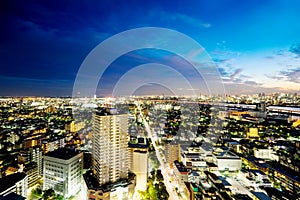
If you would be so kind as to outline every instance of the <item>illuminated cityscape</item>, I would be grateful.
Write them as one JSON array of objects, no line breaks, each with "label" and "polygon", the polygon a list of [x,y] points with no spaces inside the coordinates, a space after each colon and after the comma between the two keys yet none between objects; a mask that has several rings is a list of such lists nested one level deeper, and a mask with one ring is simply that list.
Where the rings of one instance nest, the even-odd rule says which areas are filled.
[{"label": "illuminated cityscape", "polygon": [[[219,97],[215,103],[211,103],[211,97],[195,98],[152,96],[140,96],[109,100],[111,104],[107,105],[107,98],[86,99],[81,103],[89,106],[93,102],[101,106],[93,112],[91,116],[83,120],[84,124],[72,120],[72,115],[69,111],[71,98],[40,98],[26,97],[1,99],[2,116],[1,165],[1,180],[10,180],[6,184],[1,186],[1,196],[14,193],[30,199],[40,198],[47,194],[56,198],[66,198],[103,199],[137,198],[144,199],[152,195],[163,195],[157,198],[186,199],[227,198],[238,199],[242,198],[259,199],[261,195],[273,198],[296,198],[300,193],[299,171],[299,129],[300,123],[299,96],[283,94],[278,94],[277,101],[273,103],[273,95],[228,96],[223,98]],[[189,120],[194,116],[199,117],[194,130]],[[59,141],[51,148],[42,148],[46,141],[49,146],[54,141]],[[43,167],[41,176],[39,170],[41,156]],[[81,105],[81,111],[92,109]],[[128,110],[127,114],[122,113],[126,107]],[[131,127],[131,136],[127,127]],[[92,152],[88,154],[91,145]],[[120,105],[112,104],[117,101]],[[177,121],[180,125],[173,122]]]},{"label": "illuminated cityscape", "polygon": [[243,2],[235,0],[219,0],[213,3],[208,1],[146,1],[142,3],[126,1],[36,1],[2,0],[0,4],[1,23],[0,46],[0,200],[228,200],[300,200],[300,40],[300,17],[298,1],[257,1]]}]

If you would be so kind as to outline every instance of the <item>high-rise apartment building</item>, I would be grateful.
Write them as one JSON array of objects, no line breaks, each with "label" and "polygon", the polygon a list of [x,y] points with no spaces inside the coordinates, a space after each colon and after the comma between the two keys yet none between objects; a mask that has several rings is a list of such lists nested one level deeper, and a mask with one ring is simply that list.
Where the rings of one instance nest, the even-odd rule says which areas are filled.
[{"label": "high-rise apartment building", "polygon": [[29,149],[30,151],[30,161],[32,161],[37,163],[38,173],[38,177],[42,177],[43,173],[43,153],[41,147],[35,146],[37,147],[33,147]]},{"label": "high-rise apartment building", "polygon": [[171,141],[170,143],[166,143],[165,149],[165,153],[166,163],[171,166],[172,166],[175,160],[181,161],[180,160],[181,157],[180,152],[180,144],[175,141]]},{"label": "high-rise apartment building", "polygon": [[32,162],[35,162],[37,165],[38,173],[38,177],[42,177],[43,175],[43,153],[41,147],[37,146],[26,149],[24,149],[20,151],[18,157],[18,161],[19,163],[28,164]]},{"label": "high-rise apartment building", "polygon": [[128,143],[128,133],[127,131],[128,127],[127,114],[119,114],[115,108],[99,108],[93,115],[93,131],[92,135],[93,155],[93,170],[96,177],[100,185],[111,182],[115,182],[121,179],[128,179],[128,153],[127,149]]}]

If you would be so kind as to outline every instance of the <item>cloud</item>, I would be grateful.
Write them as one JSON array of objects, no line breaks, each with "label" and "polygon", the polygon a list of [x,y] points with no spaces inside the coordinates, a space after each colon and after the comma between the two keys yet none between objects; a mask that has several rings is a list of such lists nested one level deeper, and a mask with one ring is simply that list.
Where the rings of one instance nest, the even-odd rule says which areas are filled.
[{"label": "cloud", "polygon": [[[256,86],[251,85],[235,83],[226,83],[228,84],[223,84],[225,85],[225,89],[228,94],[235,94],[239,95],[244,94],[255,94],[263,92],[266,93],[273,93],[274,91],[279,92],[283,92],[283,93],[287,92],[285,89],[277,87],[272,87],[268,88],[261,85],[254,85]],[[289,92],[297,92],[300,90],[294,89],[289,89]]]},{"label": "cloud", "polygon": [[271,79],[277,80],[288,81],[296,83],[300,83],[300,68],[296,68],[294,69],[290,69],[283,71],[285,70],[280,71],[279,73],[275,75],[265,74],[265,76]]},{"label": "cloud", "polygon": [[298,44],[294,44],[290,47],[289,51],[292,53],[296,54],[297,57],[300,57],[300,43],[296,43]]},{"label": "cloud", "polygon": [[291,45],[289,49],[282,49],[278,51],[275,52],[274,55],[268,56],[266,57],[271,57],[272,59],[277,61],[277,65],[279,65],[281,69],[272,74],[265,74],[266,77],[271,79],[283,81],[296,83],[300,83],[300,69],[299,65],[300,53],[300,43],[295,44]]},{"label": "cloud", "polygon": [[289,81],[296,83],[300,83],[300,67],[297,68],[288,70],[289,71],[282,71],[280,72],[283,77],[285,77],[286,80]]},{"label": "cloud", "polygon": [[230,80],[232,80],[242,72],[242,69],[238,68],[239,69],[236,69],[234,73],[230,76]]},{"label": "cloud", "polygon": [[202,22],[201,21],[190,16],[178,13],[173,13],[175,14],[171,14],[171,18],[176,21],[178,20],[184,23],[186,23],[192,26],[202,28],[210,28],[211,26],[211,24],[210,23],[206,23]]},{"label": "cloud", "polygon": [[266,56],[263,58],[268,59],[274,59],[276,57],[272,56]]},{"label": "cloud", "polygon": [[223,67],[219,67],[217,68],[220,73],[222,77],[229,77],[230,75],[230,74],[227,70],[227,69]]},{"label": "cloud", "polygon": [[210,24],[212,23],[204,22],[198,19],[185,14],[174,12],[168,12],[161,10],[153,10],[151,14],[152,14],[153,17],[158,18],[162,21],[166,22],[167,24],[174,23],[178,24],[180,23],[185,24],[192,27],[199,28],[209,28],[213,25]]},{"label": "cloud", "polygon": [[212,60],[218,64],[227,62],[229,59],[213,58],[214,59]]},{"label": "cloud", "polygon": [[230,64],[226,64],[228,65],[225,65],[225,67],[218,66],[218,68],[217,68],[223,78],[229,81],[233,81],[239,77],[240,75],[240,78],[248,78],[248,76],[245,76],[241,75],[241,74],[243,70],[240,68],[234,69]]},{"label": "cloud", "polygon": [[255,81],[244,81],[244,84],[252,86],[258,86],[263,84],[258,83]]}]

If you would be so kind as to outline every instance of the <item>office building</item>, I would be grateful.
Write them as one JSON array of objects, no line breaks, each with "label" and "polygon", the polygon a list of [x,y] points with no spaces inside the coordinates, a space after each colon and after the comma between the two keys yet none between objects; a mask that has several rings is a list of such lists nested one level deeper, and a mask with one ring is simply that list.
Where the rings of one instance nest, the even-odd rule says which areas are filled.
[{"label": "office building", "polygon": [[95,175],[100,185],[102,185],[109,182],[113,183],[121,179],[128,179],[128,135],[127,131],[128,127],[127,120],[127,114],[119,114],[116,109],[112,108],[98,108],[93,115],[93,131],[92,135],[93,169]]},{"label": "office building", "polygon": [[85,123],[83,122],[77,122],[73,121],[65,125],[65,130],[70,132],[74,132],[73,133],[81,130],[85,127]]},{"label": "office building", "polygon": [[55,190],[58,194],[62,195],[66,198],[76,194],[80,190],[81,186],[83,163],[83,154],[75,150],[71,149],[62,148],[45,154],[44,159],[44,178],[43,189],[46,190],[51,188]]},{"label": "office building", "polygon": [[147,189],[148,166],[148,146],[145,138],[137,138],[135,141],[131,140],[128,145],[129,157],[129,161],[130,171],[134,173],[136,176],[136,190],[139,191],[146,191]]}]

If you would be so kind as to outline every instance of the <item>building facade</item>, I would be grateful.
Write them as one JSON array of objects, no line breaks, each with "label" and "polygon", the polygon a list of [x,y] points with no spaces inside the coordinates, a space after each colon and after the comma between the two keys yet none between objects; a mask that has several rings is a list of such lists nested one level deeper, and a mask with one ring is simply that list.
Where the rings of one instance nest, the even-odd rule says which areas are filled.
[{"label": "building facade", "polygon": [[93,115],[92,151],[93,153],[93,170],[96,177],[100,185],[108,183],[112,183],[117,181],[121,179],[128,179],[128,149],[127,151],[128,143],[128,130],[127,114],[119,114],[116,109],[112,108],[99,108]]},{"label": "building facade", "polygon": [[180,144],[175,142],[176,141],[172,141],[172,142],[166,144],[165,149],[165,153],[166,163],[169,165],[173,165],[173,162],[176,160],[180,162],[181,158],[180,153]]},{"label": "building facade", "polygon": [[33,147],[29,149],[30,153],[30,161],[37,163],[38,173],[38,177],[42,177],[43,173],[43,155],[42,148],[37,146],[35,147]]},{"label": "building facade", "polygon": [[39,176],[38,175],[38,167],[36,163],[35,162],[31,162],[25,165],[25,170],[28,177],[28,187],[31,187],[37,184]]},{"label": "building facade", "polygon": [[83,154],[75,150],[62,148],[45,154],[44,159],[44,179],[43,188],[44,190],[52,188],[58,193],[66,198],[67,198],[75,194],[80,190],[81,186],[82,177],[83,161]]},{"label": "building facade", "polygon": [[128,169],[136,175],[136,190],[139,191],[143,191],[147,190],[148,164],[148,146],[145,138],[140,138],[135,141],[137,142],[129,142],[128,146],[129,158],[129,163],[130,169]]},{"label": "building facade", "polygon": [[63,137],[54,137],[56,138],[51,138],[43,139],[42,142],[42,149],[45,154],[49,152],[53,151],[60,148],[64,148],[65,146],[65,138]]},{"label": "building facade", "polygon": [[0,196],[5,196],[10,194],[11,193],[15,193],[22,196],[23,197],[27,198],[28,182],[28,178],[26,174],[24,173],[15,173],[4,177],[0,179],[0,183],[6,183],[4,184],[0,184]]}]

